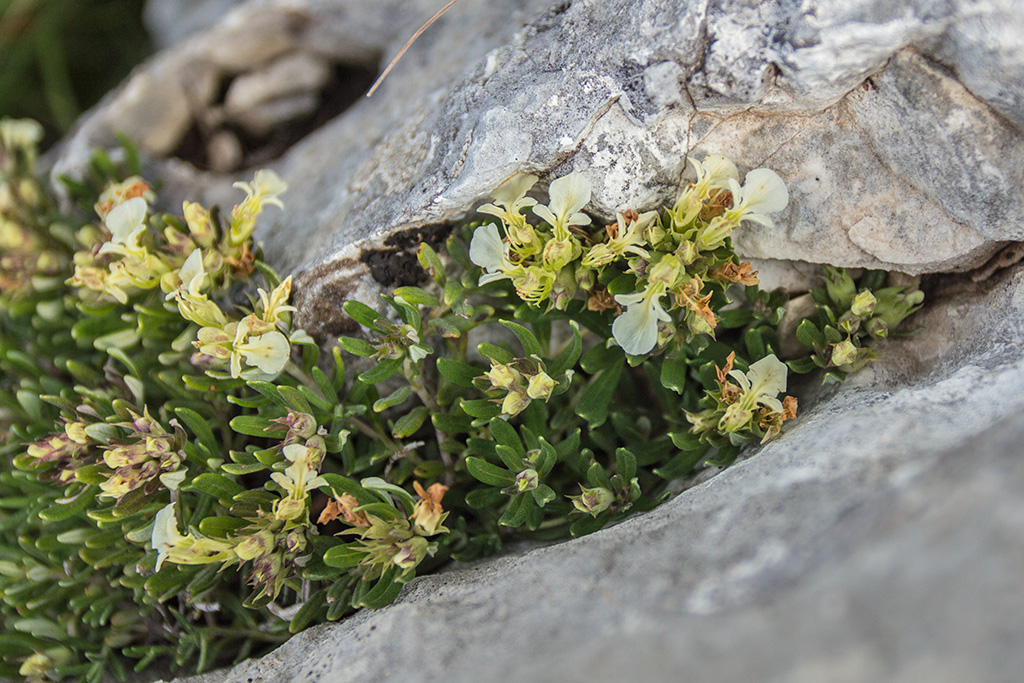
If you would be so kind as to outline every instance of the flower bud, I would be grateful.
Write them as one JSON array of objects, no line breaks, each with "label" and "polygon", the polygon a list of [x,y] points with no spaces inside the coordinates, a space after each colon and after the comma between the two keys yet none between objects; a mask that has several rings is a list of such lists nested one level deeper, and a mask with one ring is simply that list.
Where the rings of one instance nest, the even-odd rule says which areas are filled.
[{"label": "flower bud", "polygon": [[515,384],[519,376],[518,372],[507,364],[496,364],[492,362],[492,368],[485,375],[494,388],[511,390]]},{"label": "flower bud", "polygon": [[542,399],[546,401],[550,398],[552,391],[559,384],[543,371],[541,371],[537,374],[529,377],[529,382],[527,390],[527,395],[532,399]]},{"label": "flower bud", "polygon": [[561,240],[551,239],[545,245],[543,252],[543,261],[546,267],[550,270],[556,272],[571,261],[572,261],[575,254],[575,245],[571,237],[567,239]]},{"label": "flower bud", "polygon": [[838,320],[838,328],[848,335],[852,335],[859,330],[861,322],[861,318],[851,312],[844,313]]},{"label": "flower bud", "polygon": [[587,292],[591,291],[596,283],[596,275],[595,271],[589,268],[585,268],[581,266],[576,269],[575,274],[576,281],[579,288]]},{"label": "flower bud", "polygon": [[750,410],[743,408],[741,401],[728,406],[718,425],[718,430],[726,434],[738,431],[748,425],[751,419],[753,414]]},{"label": "flower bud", "polygon": [[510,416],[517,415],[529,405],[530,399],[525,393],[520,390],[514,390],[509,392],[503,401],[502,406],[502,412]]},{"label": "flower bud", "polygon": [[536,489],[539,485],[539,475],[537,471],[533,469],[526,469],[517,474],[515,478],[515,485],[520,493]]},{"label": "flower bud", "polygon": [[236,554],[242,562],[254,559],[263,555],[273,549],[274,545],[274,536],[268,531],[263,531],[247,536],[239,543],[234,548]]},{"label": "flower bud", "polygon": [[857,294],[851,305],[850,312],[854,315],[862,318],[869,316],[874,312],[877,302],[876,298],[870,290],[865,290]]},{"label": "flower bud", "polygon": [[865,327],[869,335],[874,338],[879,339],[887,338],[889,329],[888,326],[884,320],[880,318],[873,318],[867,322]]},{"label": "flower bud", "polygon": [[429,542],[421,536],[415,536],[398,545],[396,554],[392,557],[392,562],[400,568],[405,569],[413,568],[419,564],[426,555],[429,547]]},{"label": "flower bud", "polygon": [[831,360],[831,364],[835,366],[841,366],[846,365],[855,361],[858,354],[858,350],[851,340],[847,339],[833,345]]},{"label": "flower bud", "polygon": [[611,506],[615,498],[612,492],[602,487],[590,488],[585,488],[581,487],[582,493],[578,496],[570,497],[575,508],[596,517]]}]

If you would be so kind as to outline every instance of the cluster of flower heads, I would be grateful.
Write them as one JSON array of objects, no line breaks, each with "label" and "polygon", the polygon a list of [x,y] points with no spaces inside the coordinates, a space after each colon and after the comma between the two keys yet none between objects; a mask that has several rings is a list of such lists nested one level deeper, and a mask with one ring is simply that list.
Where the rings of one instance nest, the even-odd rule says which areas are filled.
[{"label": "cluster of flower heads", "polygon": [[[236,183],[246,194],[225,226],[199,204],[185,202],[183,222],[164,219],[162,231],[153,227],[158,221],[148,215],[153,192],[137,176],[107,188],[94,206],[104,225],[83,228],[78,238],[83,247],[75,255],[75,275],[68,280],[88,303],[129,303],[133,297],[160,287],[166,309],[180,314],[195,337],[192,364],[214,371],[225,365],[231,378],[274,379],[289,365],[292,342],[309,338],[291,325],[291,276],[269,291],[258,289],[252,312],[242,315],[221,306],[231,281],[247,277],[254,269],[255,256],[250,249],[256,218],[267,204],[282,207],[279,196],[287,187],[272,171],[258,171],[252,184]],[[263,604],[275,599],[290,575],[289,567],[303,566],[309,558],[310,492],[329,486],[319,472],[326,452],[325,432],[308,413],[290,411],[268,428],[268,437],[281,436],[281,441],[263,456],[273,465],[268,487],[279,495],[269,512],[254,507],[244,526],[225,536],[209,536],[196,528],[180,531],[174,493],[185,479],[182,427],[172,418],[169,430],[145,412],[119,424],[67,422],[64,431],[28,445],[26,457],[36,467],[49,467],[53,477],[67,484],[87,462],[101,467],[100,494],[122,504],[128,496],[148,497],[161,486],[172,492],[172,501],[156,515],[149,541],[156,554],[156,572],[166,562],[185,565],[250,563],[249,583],[256,589],[250,603]],[[426,489],[416,483],[420,499],[406,516],[362,511],[364,505],[345,493],[337,493],[317,520],[322,524],[342,516],[358,539],[360,564],[366,578],[377,578],[390,566],[409,574],[437,545],[427,539],[448,530],[440,524],[447,515],[439,504],[446,488],[437,483]],[[342,430],[339,447],[344,445],[348,431]],[[115,427],[128,431],[126,438]]]},{"label": "cluster of flower heads", "polygon": [[[699,162],[689,159],[697,175],[666,213],[621,211],[614,223],[595,233],[583,229],[592,221],[582,210],[590,200],[590,184],[579,172],[551,182],[548,206],[526,196],[538,179],[535,175],[517,174],[496,189],[491,203],[481,206],[478,211],[497,217],[501,228],[492,221],[477,229],[471,242],[470,259],[485,270],[479,284],[509,279],[522,299],[536,306],[548,301],[549,308],[564,310],[579,291],[585,292],[589,310],[626,309],[615,318],[612,329],[614,340],[630,355],[644,355],[668,343],[682,325],[689,334],[714,333],[717,321],[709,305],[712,287],[732,283],[757,284],[749,263],[739,263],[727,247],[731,234],[744,220],[773,225],[767,214],[785,209],[789,194],[779,175],[765,168],[750,171],[741,187],[736,166],[723,156],[711,154]],[[629,278],[626,292],[615,278],[623,274]],[[530,223],[523,210],[530,209],[540,222]]]},{"label": "cluster of flower heads", "polygon": [[8,301],[34,291],[51,290],[60,285],[59,275],[67,262],[62,251],[47,243],[37,229],[33,229],[46,211],[45,193],[34,176],[37,146],[43,135],[43,128],[35,121],[6,118],[0,119],[0,301]]},{"label": "cluster of flower heads", "polygon": [[249,247],[258,216],[266,206],[284,207],[279,197],[287,187],[271,170],[258,170],[252,183],[235,183],[247,196],[232,210],[228,226],[222,226],[199,203],[183,203],[184,223],[170,223],[159,232],[150,226],[149,205],[155,198],[147,184],[137,176],[109,186],[100,196],[94,208],[102,220],[102,226],[85,226],[77,236],[83,248],[75,253],[75,273],[68,283],[78,288],[86,302],[115,301],[125,305],[134,295],[159,287],[164,293],[169,306],[175,306],[183,318],[200,326],[194,361],[202,365],[226,363],[232,377],[274,376],[282,370],[290,357],[290,341],[286,335],[293,306],[288,304],[292,283],[290,276],[270,293],[260,289],[254,312],[235,321],[210,297],[211,293],[225,292],[234,279],[244,278],[253,272],[255,256]]},{"label": "cluster of flower heads", "polygon": [[796,417],[797,399],[791,396],[778,397],[786,392],[788,367],[773,354],[751,364],[746,372],[732,368],[736,356],[734,352],[729,355],[724,368],[716,368],[718,389],[706,392],[701,402],[704,410],[685,414],[692,426],[690,431],[715,445],[720,437],[724,436],[734,445],[741,445],[754,439],[763,443],[777,436],[781,431],[783,422]]}]

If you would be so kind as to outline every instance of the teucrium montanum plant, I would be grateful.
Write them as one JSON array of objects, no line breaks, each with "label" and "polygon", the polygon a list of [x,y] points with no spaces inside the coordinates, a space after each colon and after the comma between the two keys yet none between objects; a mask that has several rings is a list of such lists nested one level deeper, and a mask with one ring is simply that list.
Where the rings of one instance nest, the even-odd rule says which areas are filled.
[{"label": "teucrium montanum plant", "polygon": [[756,274],[733,254],[730,235],[746,221],[766,222],[789,201],[783,182],[769,169],[750,170],[741,186],[736,166],[717,154],[692,163],[695,176],[670,208],[660,212],[623,210],[608,225],[596,225],[586,210],[591,186],[580,173],[551,180],[545,204],[530,195],[539,178],[518,174],[497,188],[478,221],[418,250],[427,286],[396,288],[376,307],[352,300],[343,307],[362,332],[335,340],[313,340],[293,323],[292,282],[267,267],[252,234],[264,209],[283,210],[284,182],[268,170],[237,186],[245,197],[228,213],[186,201],[179,216],[154,211],[155,192],[139,177],[129,148],[123,168],[99,153],[85,182],[67,181],[70,192],[96,217],[63,216],[34,176],[36,129],[30,122],[0,122],[0,419],[5,467],[0,472],[0,675],[95,680],[158,660],[203,668],[258,652],[311,623],[390,603],[408,580],[451,559],[468,560],[494,553],[510,538],[553,539],[590,533],[630,512],[648,510],[666,497],[666,483],[707,465],[725,466],[745,444],[773,439],[796,413],[796,399],[787,394],[787,371],[826,367],[826,379],[838,379],[872,359],[869,341],[889,335],[921,302],[917,289],[883,287],[884,274],[868,273],[857,283],[840,269],[828,269],[816,313],[796,328],[811,354],[783,364],[775,352],[786,296],[757,290]]}]

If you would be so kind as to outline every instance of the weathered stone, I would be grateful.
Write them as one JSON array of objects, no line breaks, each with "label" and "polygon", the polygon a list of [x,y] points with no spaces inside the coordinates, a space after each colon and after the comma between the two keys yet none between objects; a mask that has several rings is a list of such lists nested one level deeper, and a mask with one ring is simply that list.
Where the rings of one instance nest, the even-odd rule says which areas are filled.
[{"label": "weathered stone", "polygon": [[303,93],[279,98],[263,102],[247,110],[237,112],[233,117],[234,121],[249,133],[256,136],[263,136],[270,132],[274,129],[300,117],[307,116],[316,110],[320,97],[316,94]]},{"label": "weathered stone", "polygon": [[143,16],[149,33],[156,45],[161,48],[168,48],[177,45],[185,38],[205,28],[219,20],[225,13],[240,4],[244,0],[162,0],[158,2],[145,2]]},{"label": "weathered stone", "polygon": [[234,116],[243,115],[252,109],[273,101],[297,95],[314,94],[323,88],[330,76],[329,63],[324,59],[300,51],[282,57],[258,69],[239,77],[232,82],[225,96],[225,107],[229,115]]},{"label": "weathered stone", "polygon": [[215,172],[228,172],[238,168],[243,158],[243,152],[241,144],[237,136],[228,131],[220,131],[213,135],[207,145],[207,152],[210,168]]}]

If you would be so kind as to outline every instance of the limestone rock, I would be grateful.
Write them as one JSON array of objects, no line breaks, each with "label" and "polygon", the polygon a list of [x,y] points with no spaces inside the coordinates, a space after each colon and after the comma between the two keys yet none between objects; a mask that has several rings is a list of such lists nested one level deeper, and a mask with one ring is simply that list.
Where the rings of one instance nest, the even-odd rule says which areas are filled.
[{"label": "limestone rock", "polygon": [[295,52],[280,58],[259,69],[239,77],[232,82],[225,96],[225,107],[228,114],[236,116],[252,109],[281,98],[317,92],[325,86],[330,76],[330,69],[327,60],[302,52]]}]

